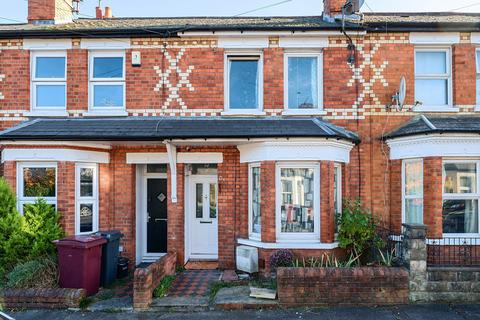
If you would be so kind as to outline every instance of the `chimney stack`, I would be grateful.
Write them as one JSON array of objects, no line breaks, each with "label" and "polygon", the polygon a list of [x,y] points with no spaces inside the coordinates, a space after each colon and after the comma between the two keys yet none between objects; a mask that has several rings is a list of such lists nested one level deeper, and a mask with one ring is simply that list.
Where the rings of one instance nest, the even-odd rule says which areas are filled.
[{"label": "chimney stack", "polygon": [[108,19],[111,18],[112,18],[112,12],[111,7],[106,6],[105,9],[105,13],[104,18]]},{"label": "chimney stack", "polygon": [[102,8],[100,7],[96,7],[96,19],[103,19],[103,15]]},{"label": "chimney stack", "polygon": [[324,16],[333,17],[337,16],[342,14],[342,8],[345,4],[347,0],[324,0],[324,13],[323,11]]},{"label": "chimney stack", "polygon": [[28,0],[28,22],[34,24],[55,24],[70,23],[73,21],[73,17],[75,10],[72,2],[78,2],[78,0]]}]

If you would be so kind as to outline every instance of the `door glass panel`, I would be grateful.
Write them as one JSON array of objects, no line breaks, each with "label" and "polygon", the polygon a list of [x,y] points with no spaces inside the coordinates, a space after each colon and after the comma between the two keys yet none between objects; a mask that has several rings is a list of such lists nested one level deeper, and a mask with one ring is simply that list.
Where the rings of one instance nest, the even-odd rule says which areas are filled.
[{"label": "door glass panel", "polygon": [[210,190],[209,188],[210,194],[210,203],[209,207],[210,211],[210,218],[213,219],[217,218],[217,184],[210,184]]},{"label": "door glass panel", "polygon": [[93,204],[89,203],[90,204],[80,204],[80,231],[81,233],[88,232],[92,232],[93,230]]},{"label": "door glass panel", "polygon": [[217,164],[192,164],[191,167],[191,173],[194,175],[217,175]]},{"label": "door glass panel", "polygon": [[147,164],[147,173],[166,173],[167,171],[167,165],[165,164]]},{"label": "door glass panel", "polygon": [[197,183],[196,186],[196,218],[200,219],[203,218],[203,184],[201,183]]},{"label": "door glass panel", "polygon": [[81,168],[80,171],[80,197],[92,197],[93,195],[93,169],[91,168]]}]

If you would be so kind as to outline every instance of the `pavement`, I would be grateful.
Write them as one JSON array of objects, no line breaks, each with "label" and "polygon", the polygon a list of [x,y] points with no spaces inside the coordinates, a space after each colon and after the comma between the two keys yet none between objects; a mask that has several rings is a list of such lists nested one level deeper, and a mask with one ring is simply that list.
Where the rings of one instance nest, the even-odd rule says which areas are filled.
[{"label": "pavement", "polygon": [[50,311],[46,310],[38,311],[24,311],[7,313],[17,320],[47,319],[52,320],[101,320],[151,319],[174,320],[194,319],[203,320],[217,320],[263,319],[267,320],[296,319],[349,320],[431,320],[480,320],[480,305],[410,305],[401,306],[374,308],[361,307],[349,308],[300,309],[296,310],[279,310],[215,311],[184,313],[145,313],[123,312],[119,313],[101,312]]}]

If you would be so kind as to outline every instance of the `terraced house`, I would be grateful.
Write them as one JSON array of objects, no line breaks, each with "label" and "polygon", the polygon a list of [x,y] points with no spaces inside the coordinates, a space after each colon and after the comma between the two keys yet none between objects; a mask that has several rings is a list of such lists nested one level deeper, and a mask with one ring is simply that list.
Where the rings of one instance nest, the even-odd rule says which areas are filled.
[{"label": "terraced house", "polygon": [[74,10],[77,0],[28,0],[29,10],[28,23],[0,25],[0,120],[3,173],[17,193],[19,209],[41,196],[58,209],[67,234],[87,234],[102,229],[119,229],[125,235],[120,249],[137,263],[155,260],[169,251],[177,251],[180,263],[195,260],[218,260],[220,268],[234,268],[238,244],[258,249],[260,266],[265,268],[270,252],[283,247],[308,256],[339,250],[335,237],[335,214],[342,211],[342,199],[359,199],[391,230],[400,232],[402,222],[427,224],[429,239],[470,238],[479,237],[480,161],[480,85],[480,15],[441,13],[355,13],[355,1],[325,0],[323,17],[116,18],[98,8],[96,18],[76,18]]}]

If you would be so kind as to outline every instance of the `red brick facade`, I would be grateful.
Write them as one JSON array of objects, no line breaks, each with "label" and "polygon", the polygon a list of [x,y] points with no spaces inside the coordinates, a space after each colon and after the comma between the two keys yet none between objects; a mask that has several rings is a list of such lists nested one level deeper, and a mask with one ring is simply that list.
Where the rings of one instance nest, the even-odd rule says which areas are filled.
[{"label": "red brick facade", "polygon": [[[353,199],[357,198],[382,221],[383,225],[399,233],[402,220],[402,160],[390,160],[390,150],[382,140],[383,136],[419,114],[411,109],[414,104],[414,45],[409,42],[409,33],[395,33],[375,32],[353,38],[357,46],[355,66],[347,64],[348,51],[346,38],[335,35],[328,36],[328,47],[322,49],[323,57],[323,107],[326,120],[357,133],[362,142],[350,151],[350,161],[342,165],[342,197]],[[196,116],[203,117],[220,116],[224,109],[224,72],[225,49],[219,47],[216,37],[172,38],[153,37],[122,39],[130,47],[125,50],[126,64],[126,112],[131,116]],[[109,151],[110,163],[99,165],[99,213],[101,229],[117,229],[123,233],[122,245],[126,256],[134,259],[136,252],[136,165],[125,162],[127,152],[166,152],[165,146],[156,147],[126,143],[113,146]],[[178,152],[222,152],[224,161],[218,165],[219,192],[218,197],[219,249],[219,263],[222,268],[233,268],[235,263],[235,247],[238,239],[248,239],[248,164],[240,161],[238,148],[220,143],[216,146],[180,146]],[[6,129],[28,119],[30,108],[30,51],[23,48],[24,39],[0,39],[0,129]],[[476,103],[475,83],[476,77],[475,45],[470,43],[471,33],[460,33],[460,43],[452,45],[453,99],[461,114],[472,114]],[[88,50],[81,47],[81,40],[80,36],[70,39],[73,48],[67,50],[67,111],[70,117],[82,117],[89,111]],[[264,110],[266,116],[281,116],[284,109],[284,48],[280,47],[278,35],[270,35],[268,39],[268,47],[259,50],[263,55],[263,72]],[[442,230],[442,157],[424,158],[424,215],[430,237],[441,237]],[[179,263],[185,261],[185,164],[177,163],[177,203],[172,202],[169,182],[168,213],[168,249],[177,251]],[[276,161],[261,161],[261,206],[262,218],[261,241],[268,244],[276,243]],[[316,161],[320,166],[320,241],[324,244],[334,243],[334,224],[333,185],[334,159],[327,161]],[[61,161],[58,165],[57,197],[58,209],[62,214],[62,224],[69,235],[75,232],[75,162]],[[167,69],[176,56],[180,71],[192,70],[188,77],[189,87],[183,84],[178,91],[179,100],[169,90],[169,86],[161,85],[161,71]],[[405,107],[402,111],[386,108],[398,86],[401,76],[405,76],[408,88]],[[6,161],[2,171],[14,190],[16,186],[16,162]],[[131,66],[132,51],[139,51],[143,60],[140,67]],[[52,15],[48,6],[45,11],[30,15],[29,19],[46,19]],[[176,85],[183,80],[178,72],[173,71],[168,80],[170,85]],[[332,1],[331,13],[337,12],[342,1]],[[263,249],[259,254],[265,258],[270,249]],[[360,76],[354,77],[356,67]]]}]

